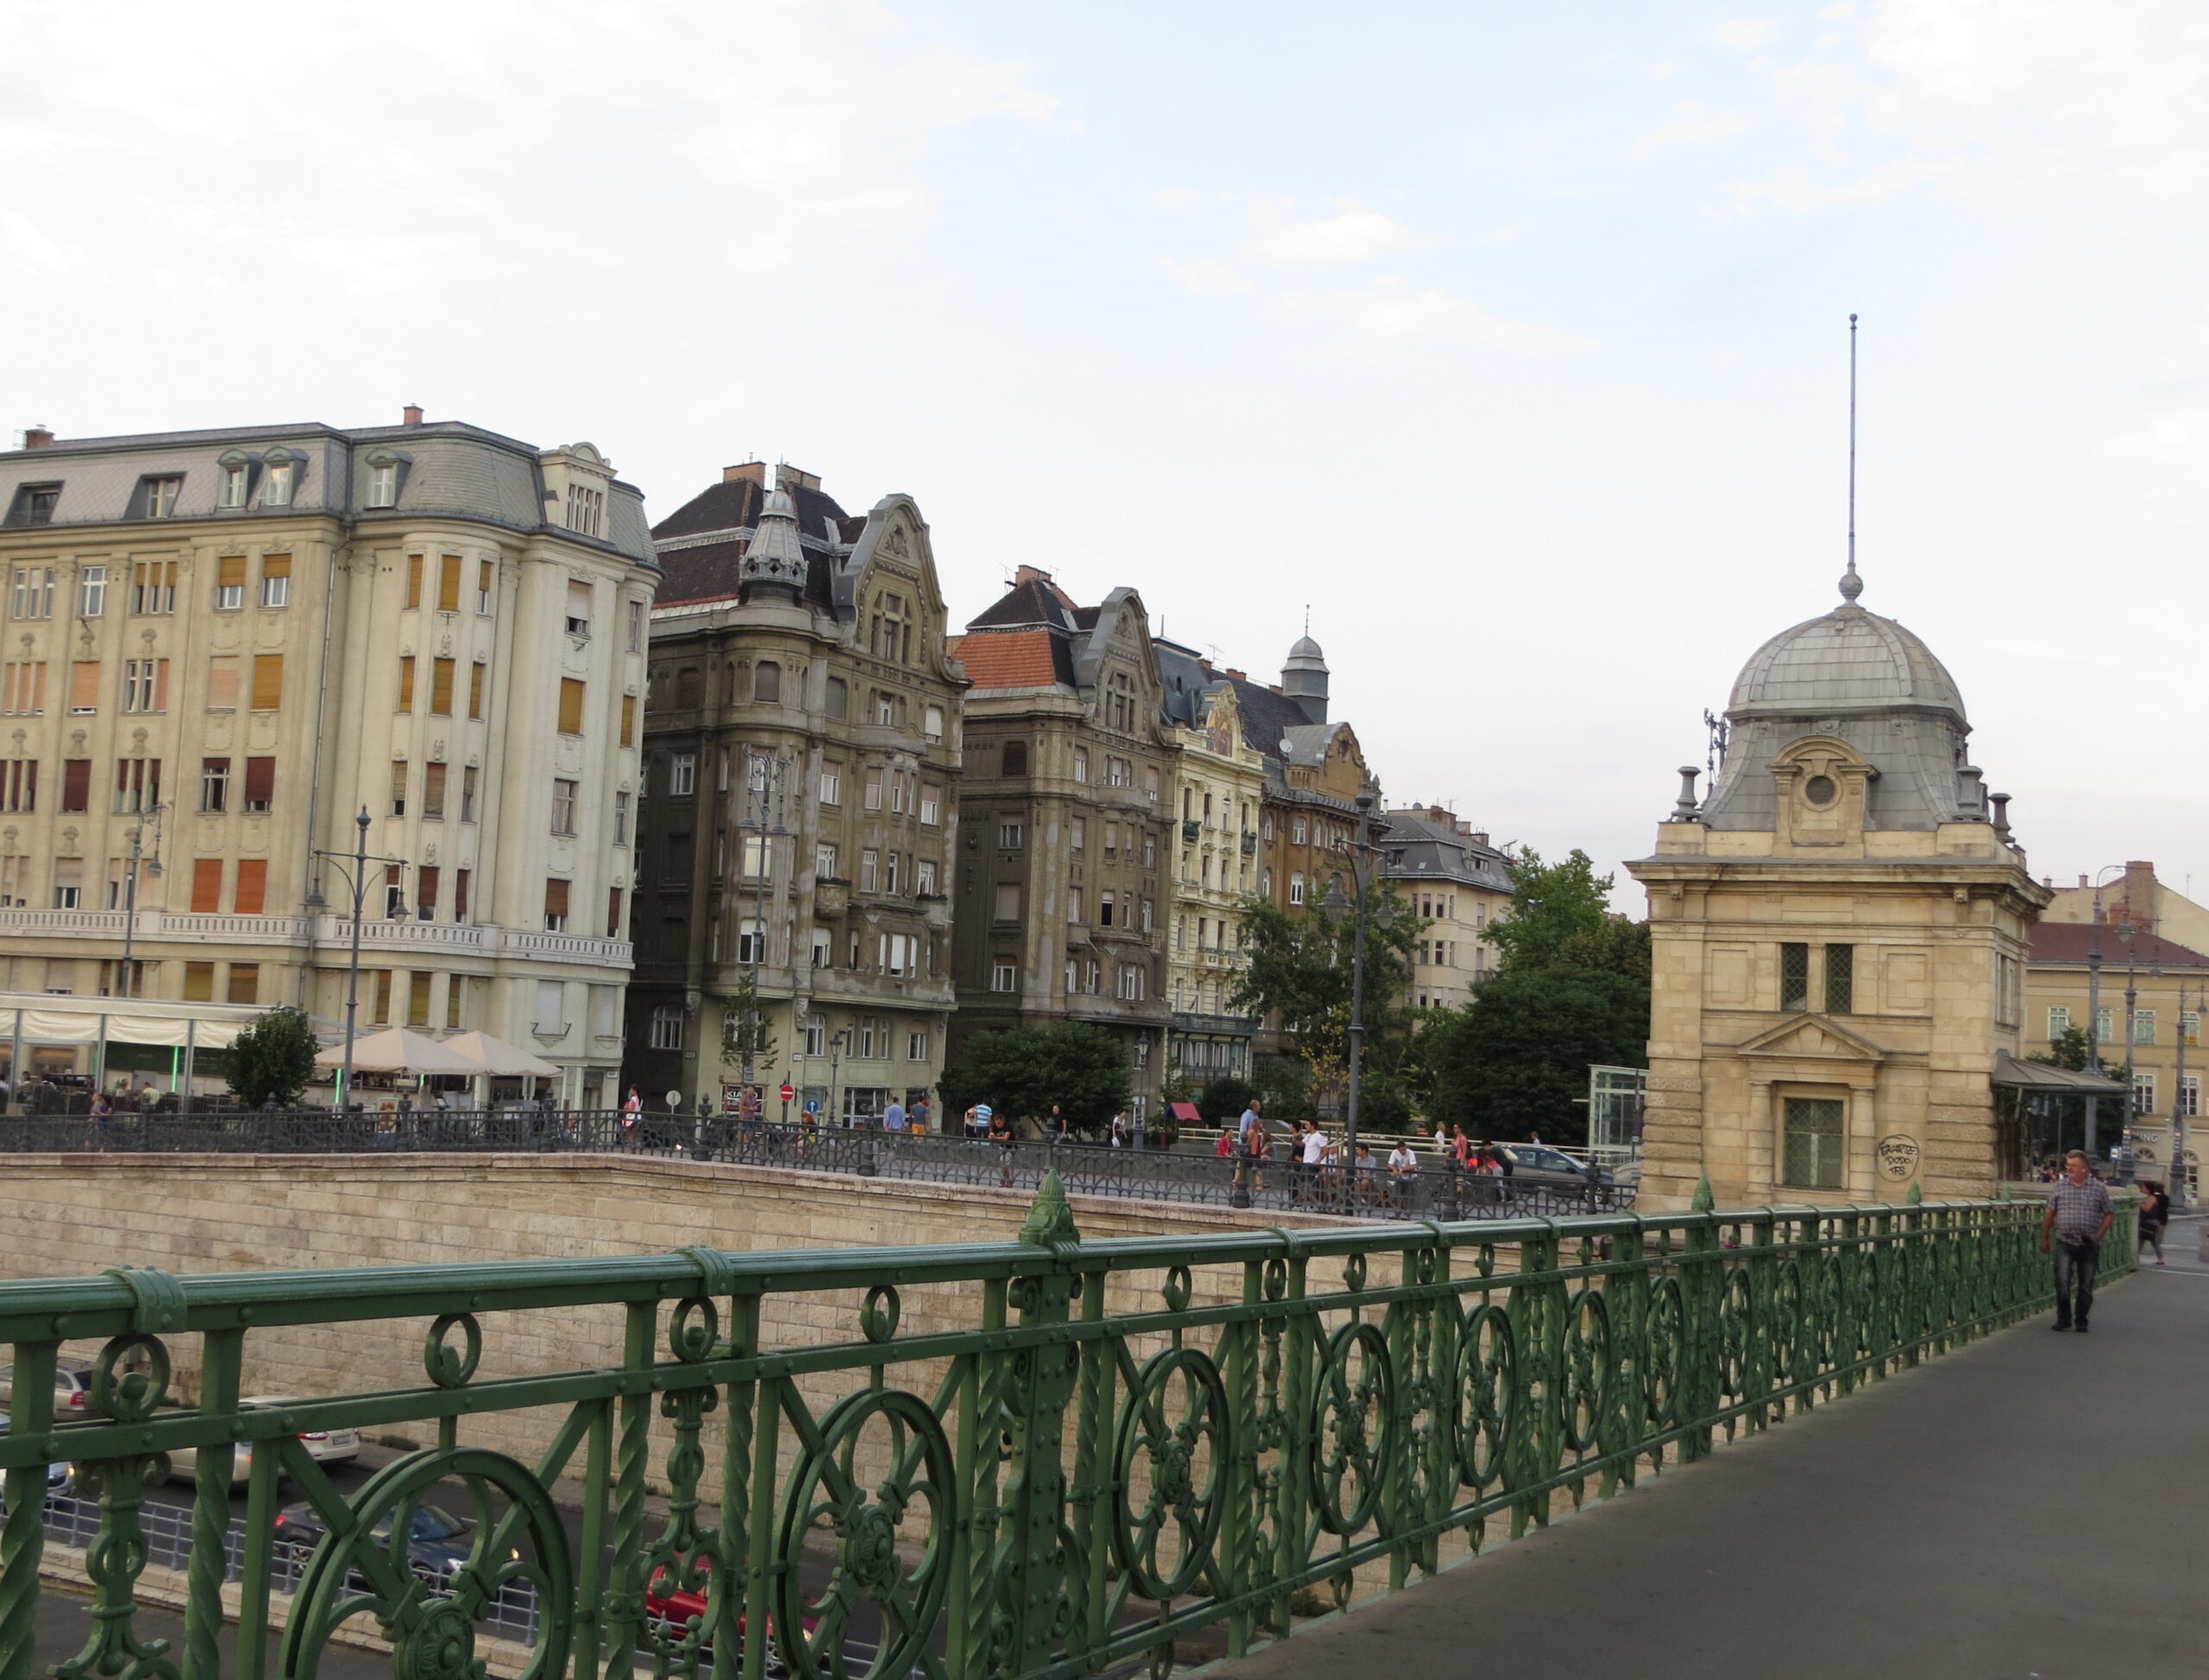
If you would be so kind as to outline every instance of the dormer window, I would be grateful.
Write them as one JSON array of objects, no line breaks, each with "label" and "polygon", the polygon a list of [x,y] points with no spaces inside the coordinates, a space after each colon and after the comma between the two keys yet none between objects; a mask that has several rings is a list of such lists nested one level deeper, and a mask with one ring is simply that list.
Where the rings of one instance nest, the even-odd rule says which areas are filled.
[{"label": "dormer window", "polygon": [[390,508],[397,506],[400,462],[399,457],[389,450],[378,450],[368,457],[366,507],[369,508]]},{"label": "dormer window", "polygon": [[223,509],[242,509],[249,505],[252,483],[254,464],[251,458],[238,451],[231,451],[222,456],[219,463],[221,475],[217,500],[218,507]]},{"label": "dormer window", "polygon": [[261,491],[261,505],[264,507],[287,507],[292,505],[299,469],[299,457],[281,448],[269,451],[264,459],[265,476]]},{"label": "dormer window", "polygon": [[566,524],[570,529],[583,535],[594,537],[599,535],[602,520],[604,496],[602,491],[570,481],[567,489]]},{"label": "dormer window", "polygon": [[182,476],[176,475],[148,475],[141,481],[141,498],[142,517],[151,519],[165,519],[173,515],[181,490]]},{"label": "dormer window", "polygon": [[59,482],[20,486],[8,515],[7,523],[12,525],[35,525],[49,524],[54,516],[62,487]]}]

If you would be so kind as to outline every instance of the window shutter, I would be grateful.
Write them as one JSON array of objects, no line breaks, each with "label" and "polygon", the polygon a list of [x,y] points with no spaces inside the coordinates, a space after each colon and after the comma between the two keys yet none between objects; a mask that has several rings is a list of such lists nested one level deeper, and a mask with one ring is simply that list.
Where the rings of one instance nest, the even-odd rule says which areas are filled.
[{"label": "window shutter", "polygon": [[242,590],[245,582],[247,562],[244,556],[225,556],[218,559],[218,587],[224,589],[235,588]]},{"label": "window shutter", "polygon": [[273,554],[263,557],[262,569],[264,579],[281,577],[289,578],[292,574],[292,556],[288,554]]},{"label": "window shutter", "polygon": [[463,868],[456,871],[454,917],[456,922],[465,922],[468,919],[469,903],[470,871]]},{"label": "window shutter", "polygon": [[284,655],[258,654],[254,658],[252,708],[256,711],[274,711],[280,708],[283,678]]},{"label": "window shutter", "polygon": [[149,709],[158,713],[166,713],[169,666],[170,661],[164,658],[156,661],[153,702]]},{"label": "window shutter", "polygon": [[581,679],[562,678],[561,683],[558,718],[558,731],[562,733],[577,735],[582,734],[585,684]]},{"label": "window shutter", "polygon": [[593,592],[589,583],[571,580],[568,584],[566,616],[570,619],[579,621],[587,626],[591,616]]},{"label": "window shutter", "polygon": [[260,916],[264,911],[267,865],[266,859],[241,859],[238,865],[233,905],[234,914]]},{"label": "window shutter", "polygon": [[437,658],[433,660],[432,691],[430,709],[433,715],[448,716],[451,714],[456,660],[449,658]]},{"label": "window shutter", "polygon": [[622,889],[616,887],[609,890],[609,896],[606,937],[610,939],[618,938],[620,934],[623,894]]},{"label": "window shutter", "polygon": [[246,760],[244,797],[248,807],[266,806],[273,801],[275,759],[271,757],[249,757]]},{"label": "window shutter", "polygon": [[71,671],[70,709],[73,712],[91,712],[97,708],[100,680],[101,663],[98,661],[72,662]]},{"label": "window shutter", "polygon": [[189,961],[185,965],[186,972],[184,1001],[213,1001],[214,978],[214,964],[211,961]]},{"label": "window shutter", "polygon": [[440,867],[436,865],[422,865],[416,870],[416,897],[418,908],[434,913],[438,897],[440,883]]},{"label": "window shutter", "polygon": [[545,915],[548,920],[556,916],[564,918],[569,915],[570,882],[566,878],[547,878],[545,890]]},{"label": "window shutter", "polygon": [[235,709],[237,702],[240,673],[238,658],[232,656],[217,656],[211,659],[207,697],[208,710]]},{"label": "window shutter", "polygon": [[634,746],[634,724],[637,696],[626,695],[622,697],[620,744],[624,747]]},{"label": "window shutter", "polygon": [[469,718],[477,720],[481,720],[487,667],[484,662],[478,661],[472,664],[469,692]]},{"label": "window shutter", "polygon": [[64,760],[64,787],[60,809],[66,812],[85,812],[88,807],[91,761],[85,758]]},{"label": "window shutter", "polygon": [[211,914],[218,912],[224,866],[223,859],[202,858],[195,860],[191,906],[192,914]]},{"label": "window shutter", "polygon": [[423,557],[418,553],[408,557],[407,579],[405,604],[409,608],[419,607],[422,582]]},{"label": "window shutter", "polygon": [[414,687],[415,656],[403,656],[400,662],[399,696],[396,710],[402,714],[412,711]]},{"label": "window shutter", "polygon": [[462,557],[456,555],[445,555],[441,557],[438,596],[438,607],[440,610],[455,612],[458,611],[461,583]]}]

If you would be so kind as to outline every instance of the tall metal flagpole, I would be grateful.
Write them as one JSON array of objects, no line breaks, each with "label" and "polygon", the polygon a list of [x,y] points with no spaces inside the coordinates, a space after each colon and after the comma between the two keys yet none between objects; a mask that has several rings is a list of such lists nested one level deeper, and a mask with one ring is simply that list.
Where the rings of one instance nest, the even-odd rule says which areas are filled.
[{"label": "tall metal flagpole", "polygon": [[1857,464],[1857,419],[1858,400],[1857,349],[1858,316],[1853,312],[1849,316],[1850,336],[1849,442],[1847,506],[1847,563],[1850,573],[1855,570],[1855,516]]}]

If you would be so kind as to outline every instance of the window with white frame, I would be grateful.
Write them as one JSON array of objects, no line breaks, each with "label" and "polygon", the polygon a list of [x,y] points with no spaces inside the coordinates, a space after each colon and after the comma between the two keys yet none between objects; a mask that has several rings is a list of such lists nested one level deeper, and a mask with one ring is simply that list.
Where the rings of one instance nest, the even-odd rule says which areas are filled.
[{"label": "window with white frame", "polygon": [[913,935],[903,934],[882,934],[878,938],[878,964],[882,972],[891,977],[907,977],[915,972],[916,940]]},{"label": "window with white frame", "polygon": [[265,456],[263,481],[261,491],[261,503],[263,507],[280,507],[292,506],[299,470],[295,459],[287,450],[277,449]]},{"label": "window with white frame", "polygon": [[396,506],[400,463],[395,456],[385,451],[369,456],[366,504],[368,508],[389,508]]},{"label": "window with white frame", "polygon": [[825,880],[836,878],[838,874],[838,847],[833,843],[821,842],[816,844],[815,864],[815,873],[817,879]]},{"label": "window with white frame", "polygon": [[650,1029],[651,1048],[661,1050],[681,1050],[683,1041],[683,1010],[677,1004],[658,1004],[652,1010]]},{"label": "window with white frame", "polygon": [[573,779],[554,778],[551,810],[551,832],[554,836],[572,837],[576,832],[578,783]]},{"label": "window with white frame", "polygon": [[1017,821],[1000,821],[999,827],[998,847],[1001,851],[1016,851],[1022,848],[1023,839],[1023,825]]},{"label": "window with white frame", "polygon": [[2071,1011],[2067,1006],[2050,1006],[2048,1010],[2047,1036],[2052,1043],[2071,1029]]},{"label": "window with white frame", "polygon": [[824,1017],[813,1015],[805,1020],[802,1029],[802,1056],[809,1059],[825,1057],[828,1053],[828,1024]]},{"label": "window with white frame", "polygon": [[766,960],[766,934],[764,922],[755,917],[746,917],[739,921],[736,960],[740,964],[764,963]]},{"label": "window with white frame", "polygon": [[630,805],[631,795],[626,791],[616,791],[614,796],[613,822],[613,845],[627,846],[629,838]]},{"label": "window with white frame", "polygon": [[833,965],[833,935],[830,929],[817,928],[812,930],[810,941],[810,961],[812,967],[826,969]]},{"label": "window with white frame", "polygon": [[1145,997],[1147,976],[1145,969],[1138,964],[1124,963],[1118,966],[1117,995],[1123,1001],[1141,1001]]},{"label": "window with white frame", "polygon": [[[538,1033],[550,1035],[562,1032],[565,1029],[564,1010],[564,983],[554,979],[537,983],[533,1029]],[[678,1010],[677,1019],[677,1047],[680,1043],[680,1014]]]},{"label": "window with white frame", "polygon": [[640,601],[632,600],[626,603],[626,651],[633,654],[643,651],[645,604]]},{"label": "window with white frame", "polygon": [[1018,988],[1018,964],[1011,958],[1000,957],[994,960],[991,966],[991,990],[996,992],[1012,992]]},{"label": "window with white frame", "polygon": [[771,836],[756,834],[746,834],[742,838],[740,847],[740,872],[745,879],[756,880],[765,878],[770,871],[771,853]]},{"label": "window with white frame", "polygon": [[928,897],[935,896],[938,890],[938,867],[936,860],[923,859],[916,861],[914,871],[914,890],[917,896]]},{"label": "window with white frame", "polygon": [[922,733],[925,739],[931,743],[939,742],[943,739],[945,726],[945,713],[941,705],[929,704],[924,708]]},{"label": "window with white frame", "polygon": [[2156,1111],[2156,1075],[2154,1070],[2136,1069],[2133,1075],[2134,1112],[2138,1115],[2153,1115]]},{"label": "window with white frame", "polygon": [[941,789],[939,785],[922,783],[919,793],[918,818],[922,826],[941,826]]},{"label": "window with white frame", "polygon": [[223,457],[220,464],[217,505],[223,509],[242,509],[249,504],[252,474],[252,463],[242,456],[234,454]]},{"label": "window with white frame", "polygon": [[81,568],[79,579],[79,600],[78,613],[80,618],[96,618],[103,615],[108,581],[107,568],[103,564],[90,564]]},{"label": "window with white frame", "polygon": [[150,475],[142,480],[144,515],[147,519],[166,519],[173,515],[181,490],[182,478],[179,475]]},{"label": "window with white frame", "polygon": [[2198,1118],[2200,1115],[2200,1074],[2189,1073],[2182,1076],[2180,1083],[2178,1101],[2181,1114],[2186,1118]]},{"label": "window with white frame", "polygon": [[1293,905],[1302,905],[1305,902],[1305,878],[1300,872],[1292,873],[1289,884],[1289,903]]},{"label": "window with white frame", "polygon": [[2156,1042],[2156,1011],[2153,1010],[2136,1010],[2133,1020],[2134,1044],[2152,1045]]},{"label": "window with white frame", "polygon": [[2198,1047],[2200,1041],[2200,1016],[2198,1012],[2193,1010],[2182,1010],[2179,1016],[2180,1030],[2184,1044],[2189,1048]]},{"label": "window with white frame", "polygon": [[862,892],[873,892],[878,890],[879,874],[879,853],[873,849],[863,849],[861,853],[859,886]]},{"label": "window with white frame", "polygon": [[697,755],[689,752],[678,752],[671,755],[670,761],[669,794],[672,796],[689,796],[695,793]]},{"label": "window with white frame", "polygon": [[2096,1010],[2093,1035],[2098,1043],[2107,1043],[2111,1037],[2113,1022],[2113,1009],[2105,1007]]},{"label": "window with white frame", "polygon": [[830,764],[823,767],[819,777],[819,802],[828,806],[840,805],[840,766]]},{"label": "window with white frame", "polygon": [[53,612],[55,573],[52,567],[19,567],[14,570],[10,616],[16,620],[50,619]]},{"label": "window with white frame", "polygon": [[1078,746],[1073,749],[1073,778],[1077,783],[1086,784],[1090,780],[1090,750],[1085,746]]},{"label": "window with white frame", "polygon": [[1001,923],[1016,923],[1020,918],[1021,890],[1017,883],[998,883],[994,889],[993,921]]},{"label": "window with white frame", "polygon": [[915,1062],[924,1062],[928,1060],[930,1033],[925,1029],[913,1029],[908,1031],[906,1054],[907,1060]]}]

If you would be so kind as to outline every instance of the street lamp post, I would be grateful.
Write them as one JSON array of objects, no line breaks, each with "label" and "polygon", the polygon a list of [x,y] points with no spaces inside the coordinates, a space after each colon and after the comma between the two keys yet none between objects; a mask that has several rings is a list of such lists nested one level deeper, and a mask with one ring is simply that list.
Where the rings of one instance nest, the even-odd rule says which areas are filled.
[{"label": "street lamp post", "polygon": [[[160,821],[167,808],[157,800],[140,811],[138,822],[133,827],[130,859],[124,889],[125,937],[116,986],[119,995],[126,999],[134,996],[134,959],[136,893],[147,823],[150,820],[155,830],[154,856],[148,868],[152,874],[160,875],[159,839]],[[97,1058],[96,1092],[106,1084],[108,1045],[106,1014],[101,1016],[101,1033]]]},{"label": "street lamp post", "polygon": [[830,1042],[832,1066],[828,1124],[843,1124],[837,1104],[840,1059],[849,1036],[847,1030],[839,1030],[832,1035]]},{"label": "street lamp post", "polygon": [[[2173,1213],[2182,1211],[2186,1204],[2186,1054],[2189,1041],[2186,987],[2182,980],[2179,988],[2176,1055],[2171,1108],[2172,1125],[2166,1189]],[[2205,989],[2197,985],[2193,1008],[2197,1021],[2204,1001]]]},{"label": "street lamp post", "polygon": [[[2104,956],[2102,947],[2103,916],[2101,894],[2105,880],[2112,869],[2122,872],[2124,865],[2111,865],[2099,871],[2093,890],[2092,910],[2093,941],[2088,957],[2089,998],[2087,1015],[2087,1054],[2086,1071],[2098,1078],[2102,1075],[2099,998]],[[2099,1096],[2094,1093],[2086,1095],[2084,1146],[2090,1161],[2093,1156],[2098,1127]]]},{"label": "street lamp post", "polygon": [[[1322,906],[1335,915],[1350,908],[1353,916],[1351,1018],[1348,1029],[1348,1055],[1344,1137],[1345,1182],[1356,1186],[1357,1169],[1356,1147],[1362,1086],[1366,936],[1373,857],[1380,851],[1371,841],[1371,815],[1375,799],[1370,793],[1361,793],[1356,799],[1358,816],[1356,839],[1350,844],[1354,901],[1344,897],[1338,878],[1331,885]],[[1393,920],[1393,912],[1385,901],[1378,916],[1385,927]]]},{"label": "street lamp post", "polygon": [[2136,929],[2129,919],[2115,929],[2126,951],[2127,972],[2124,996],[2125,1038],[2124,1080],[2125,1088],[2123,1140],[2125,1159],[2119,1175],[2121,1182],[2130,1182],[2135,1175],[2131,1160],[2137,1121],[2137,1089],[2135,1068],[2137,1039],[2137,963]]},{"label": "street lamp post", "polygon": [[[362,935],[362,905],[368,882],[368,865],[372,863],[383,865],[387,873],[407,867],[405,859],[367,854],[366,843],[372,819],[364,805],[356,820],[357,830],[356,849],[350,854],[315,848],[310,856],[335,868],[349,881],[352,897],[352,922],[343,1067],[335,1108],[342,1111],[352,1096],[355,1044]],[[310,909],[324,909],[328,905],[318,883],[310,891],[305,903]],[[391,907],[390,919],[404,919],[406,912],[403,899]]]}]

